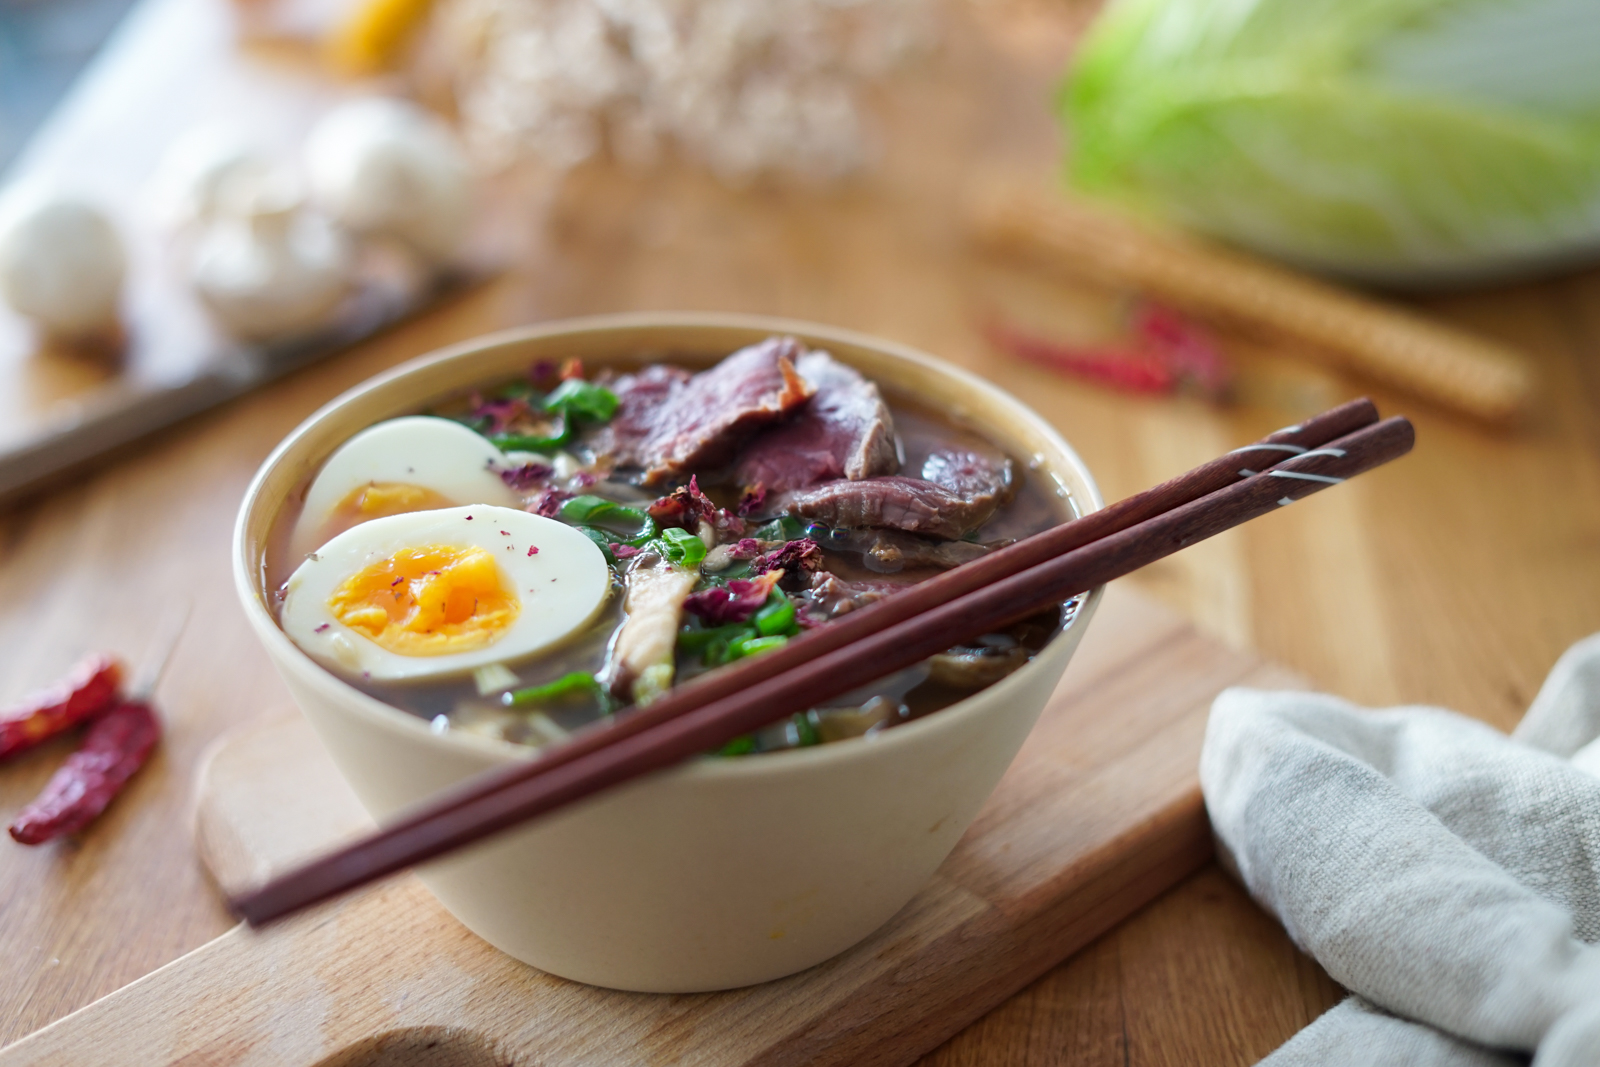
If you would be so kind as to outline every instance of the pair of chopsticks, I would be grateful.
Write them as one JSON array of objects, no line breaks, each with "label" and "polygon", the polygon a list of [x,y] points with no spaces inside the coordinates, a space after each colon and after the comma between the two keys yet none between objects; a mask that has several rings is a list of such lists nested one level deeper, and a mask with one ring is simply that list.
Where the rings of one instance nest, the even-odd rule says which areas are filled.
[{"label": "pair of chopsticks", "polygon": [[1036,613],[1214,535],[1399,457],[1412,449],[1413,426],[1400,416],[1380,421],[1372,402],[1362,399],[1338,407],[1211,461],[1161,485],[982,557],[824,625],[772,652],[709,673],[630,713],[602,721],[536,756],[472,778],[372,834],[231,900],[233,911],[257,926],[469,844],[604,790],[718,748],[729,740],[850,691],[951,647]]}]

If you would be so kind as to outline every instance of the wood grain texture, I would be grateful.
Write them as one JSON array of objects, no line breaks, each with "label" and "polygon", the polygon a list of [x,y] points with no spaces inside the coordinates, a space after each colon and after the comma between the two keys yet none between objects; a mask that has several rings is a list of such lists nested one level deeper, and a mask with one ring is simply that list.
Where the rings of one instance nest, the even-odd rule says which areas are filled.
[{"label": "wood grain texture", "polygon": [[[1299,680],[1270,664],[1202,637],[1172,612],[1129,590],[1113,586],[1095,616],[1071,668],[991,800],[929,886],[879,932],[835,959],[784,980],[718,994],[663,997],[618,993],[562,981],[516,963],[468,934],[409,876],[385,882],[261,931],[238,928],[155,974],[0,1053],[0,1064],[184,1063],[238,1055],[242,1061],[312,1066],[390,1033],[455,1028],[446,1046],[486,1047],[512,1062],[587,1061],[627,1064],[667,1063],[680,1053],[707,1065],[897,1065],[911,1062],[1206,861],[1212,849],[1194,769],[1207,710],[1215,694],[1226,685],[1293,686]],[[196,800],[198,851],[221,888],[231,892],[361,828],[363,814],[305,722],[295,715],[228,735],[202,767]]]},{"label": "wood grain texture", "polygon": [[[955,10],[946,50],[881,94],[882,165],[847,188],[821,193],[763,187],[729,193],[701,174],[671,167],[643,176],[596,162],[548,191],[549,225],[530,234],[523,270],[369,344],[146,444],[0,523],[0,694],[9,698],[60,674],[83,649],[108,648],[138,658],[161,605],[187,597],[196,614],[158,695],[171,726],[164,747],[102,820],[77,840],[28,851],[4,842],[0,871],[0,1042],[13,1041],[224,933],[229,924],[195,859],[188,832],[191,780],[200,755],[219,734],[288,699],[233,603],[226,550],[234,511],[250,474],[278,438],[337,392],[405,358],[503,326],[587,312],[667,308],[747,311],[812,318],[909,342],[979,372],[1027,401],[1064,431],[1114,500],[1363,391],[1417,422],[1419,448],[1402,462],[1141,571],[1136,583],[1224,642],[1256,648],[1330,691],[1365,703],[1434,702],[1509,728],[1566,645],[1600,627],[1600,271],[1409,303],[1414,309],[1523,351],[1544,385],[1517,433],[1493,433],[1301,359],[1291,347],[1224,333],[1221,341],[1239,376],[1234,406],[1116,395],[992,353],[977,327],[991,314],[1061,339],[1093,340],[1117,328],[1126,295],[1077,284],[968,247],[958,209],[978,170],[1047,181],[1062,151],[1046,102],[1093,0],[996,0]],[[1338,994],[1249,900],[1213,870],[1169,893],[934,1054],[934,1063],[1039,1067],[1068,1062],[1249,1064],[1331,1003]],[[203,93],[218,55],[185,52],[183,28],[152,22],[128,48],[117,89],[133,114],[161,92]],[[16,811],[71,746],[63,739],[0,770],[0,810]],[[432,1038],[420,1033],[391,1043],[415,1050]]]}]

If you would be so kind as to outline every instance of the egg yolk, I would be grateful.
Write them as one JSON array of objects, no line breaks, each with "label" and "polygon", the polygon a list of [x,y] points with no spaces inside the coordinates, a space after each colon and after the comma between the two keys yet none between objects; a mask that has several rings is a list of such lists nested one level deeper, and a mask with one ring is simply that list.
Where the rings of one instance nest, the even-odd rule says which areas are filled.
[{"label": "egg yolk", "polygon": [[336,514],[346,515],[361,521],[398,514],[450,507],[455,503],[432,489],[401,483],[372,483],[355,490],[344,499],[336,509]]},{"label": "egg yolk", "polygon": [[357,488],[347,495],[330,513],[319,534],[319,543],[325,543],[336,535],[370,520],[400,514],[453,507],[455,502],[431,489],[403,483],[371,483]]},{"label": "egg yolk", "polygon": [[511,626],[520,612],[520,599],[506,583],[493,554],[479,547],[428,545],[403,550],[366,566],[339,585],[327,602],[333,617],[392,653],[409,656],[437,656],[480,649],[494,642]]}]

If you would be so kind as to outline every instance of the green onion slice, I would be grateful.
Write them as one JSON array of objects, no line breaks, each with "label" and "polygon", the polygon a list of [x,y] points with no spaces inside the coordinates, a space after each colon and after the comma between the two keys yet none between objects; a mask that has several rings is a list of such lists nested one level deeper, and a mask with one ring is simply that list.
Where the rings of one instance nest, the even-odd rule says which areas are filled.
[{"label": "green onion slice", "polygon": [[521,707],[546,704],[579,696],[586,696],[598,700],[604,708],[606,704],[606,692],[593,674],[585,672],[572,672],[543,685],[513,690],[502,695],[501,702],[508,707]]},{"label": "green onion slice", "polygon": [[601,423],[609,421],[615,414],[619,406],[619,400],[613,392],[604,386],[579,379],[568,379],[544,399],[545,410],[561,412],[568,423],[580,420]]}]

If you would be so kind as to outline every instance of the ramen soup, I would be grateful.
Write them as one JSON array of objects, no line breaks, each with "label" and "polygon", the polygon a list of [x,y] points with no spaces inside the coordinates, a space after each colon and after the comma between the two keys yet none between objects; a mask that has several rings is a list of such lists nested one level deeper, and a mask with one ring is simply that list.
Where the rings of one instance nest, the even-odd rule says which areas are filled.
[{"label": "ramen soup", "polygon": [[[1045,471],[1032,471],[970,428],[907,403],[888,403],[876,384],[824,352],[775,336],[697,373],[663,362],[626,374],[545,365],[488,393],[460,397],[428,413],[385,421],[357,434],[332,455],[277,520],[266,565],[280,624],[299,648],[362,691],[429,720],[436,731],[463,730],[532,746],[555,742],[594,719],[652,699],[702,672],[772,650],[811,628],[1072,516],[1072,500]],[[948,705],[1016,670],[1072,619],[1076,600],[730,743],[721,755],[765,752],[867,736]]]}]

